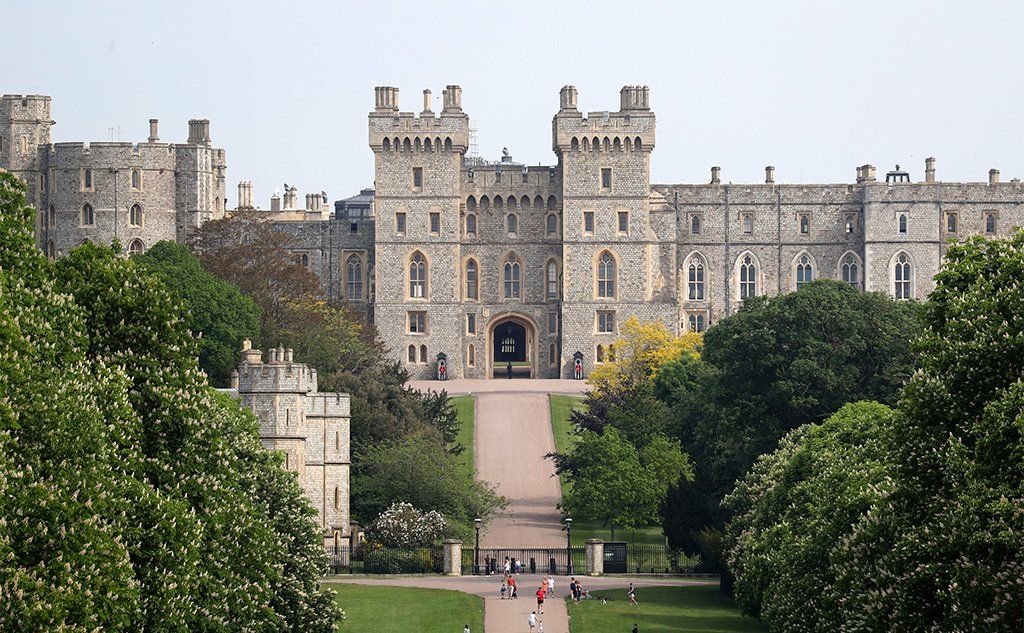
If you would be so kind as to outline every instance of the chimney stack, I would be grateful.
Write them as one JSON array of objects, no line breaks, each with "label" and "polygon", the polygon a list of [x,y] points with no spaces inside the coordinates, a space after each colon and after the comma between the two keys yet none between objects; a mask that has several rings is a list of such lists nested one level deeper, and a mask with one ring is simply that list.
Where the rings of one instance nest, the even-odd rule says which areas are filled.
[{"label": "chimney stack", "polygon": [[993,168],[989,170],[989,181],[988,181],[990,185],[994,184],[998,184],[1000,181],[1000,173],[998,169]]},{"label": "chimney stack", "polygon": [[422,114],[432,114],[431,107],[431,90],[425,89],[423,92],[423,109]]},{"label": "chimney stack", "polygon": [[765,183],[773,185],[775,182],[775,166],[765,166]]},{"label": "chimney stack", "polygon": [[446,89],[443,92],[443,111],[447,112],[452,111],[461,111],[461,87],[457,85],[448,85]]},{"label": "chimney stack", "polygon": [[151,143],[155,143],[159,142],[158,131],[158,119],[149,119],[149,136],[148,141]]},{"label": "chimney stack", "polygon": [[398,107],[398,88],[386,86],[375,87],[375,111],[397,111]]},{"label": "chimney stack", "polygon": [[720,179],[721,166],[713,166],[711,169],[711,184],[720,184],[721,180]]},{"label": "chimney stack", "polygon": [[560,110],[567,110],[574,111],[577,109],[578,95],[576,87],[572,85],[566,85],[561,88],[560,93]]},{"label": "chimney stack", "polygon": [[929,157],[925,159],[925,183],[935,183],[935,169],[936,159],[933,157]]},{"label": "chimney stack", "polygon": [[279,194],[275,192],[270,201],[271,208],[269,209],[273,212],[279,212],[281,209],[281,198]]},{"label": "chimney stack", "polygon": [[189,121],[189,135],[188,144],[195,144],[209,145],[211,140],[210,137],[210,121],[207,119],[194,119]]}]

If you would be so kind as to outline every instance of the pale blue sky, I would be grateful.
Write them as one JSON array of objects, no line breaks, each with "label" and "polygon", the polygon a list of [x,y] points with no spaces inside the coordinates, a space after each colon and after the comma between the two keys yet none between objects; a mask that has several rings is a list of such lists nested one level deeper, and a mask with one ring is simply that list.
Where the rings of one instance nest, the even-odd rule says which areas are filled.
[{"label": "pale blue sky", "polygon": [[149,117],[160,118],[162,141],[185,141],[188,118],[210,118],[213,141],[228,150],[229,202],[234,203],[237,180],[253,180],[262,206],[282,182],[294,183],[304,192],[326,190],[333,201],[372,184],[374,162],[367,146],[366,115],[373,105],[373,85],[398,85],[402,110],[420,110],[422,89],[433,89],[436,102],[448,82],[463,86],[463,107],[478,126],[480,154],[496,159],[507,145],[516,161],[552,164],[550,124],[562,84],[576,84],[583,111],[616,110],[621,85],[647,83],[658,119],[658,136],[651,169],[654,182],[706,182],[710,165],[721,165],[725,182],[762,182],[764,165],[775,164],[778,182],[851,182],[857,165],[870,162],[882,173],[898,162],[920,180],[925,156],[937,156],[939,180],[985,180],[989,167],[999,167],[1005,180],[1024,174],[1023,2],[693,2],[649,3],[636,0],[573,2],[296,2],[61,2],[0,0],[0,92],[52,95],[56,141],[110,140],[110,127],[120,128],[120,140],[144,141]]}]

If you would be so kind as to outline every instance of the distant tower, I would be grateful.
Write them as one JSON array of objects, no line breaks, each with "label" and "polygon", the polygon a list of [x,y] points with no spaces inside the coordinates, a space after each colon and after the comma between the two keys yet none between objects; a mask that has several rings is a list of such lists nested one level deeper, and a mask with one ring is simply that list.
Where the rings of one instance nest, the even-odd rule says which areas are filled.
[{"label": "distant tower", "polygon": [[[27,201],[38,209],[43,209],[48,185],[47,178],[46,151],[51,141],[51,128],[54,122],[51,118],[51,100],[49,96],[33,95],[3,95],[0,105],[0,168],[11,172],[23,180],[28,186]],[[36,213],[36,236],[42,236],[42,214]]]},{"label": "distant tower", "polygon": [[[443,92],[443,109],[437,114],[425,108],[420,114],[398,111],[398,87],[375,87],[375,107],[369,114],[369,144],[375,155],[376,260],[377,264],[375,320],[381,327],[381,336],[404,355],[411,345],[418,363],[415,379],[434,376],[436,355],[442,351],[447,355],[449,368],[462,368],[462,351],[460,295],[460,235],[461,215],[460,175],[470,136],[469,118],[461,108],[461,87],[450,84]],[[425,335],[407,332],[406,324],[425,311],[433,325]]]},{"label": "distant tower", "polygon": [[349,395],[317,392],[317,372],[306,364],[293,362],[292,349],[269,349],[265,363],[261,351],[253,349],[247,339],[243,344],[242,360],[231,378],[243,406],[251,410],[259,419],[261,440],[268,450],[281,452],[284,456],[286,469],[296,472],[301,486],[317,510],[326,541],[330,542],[349,535],[350,420]]}]

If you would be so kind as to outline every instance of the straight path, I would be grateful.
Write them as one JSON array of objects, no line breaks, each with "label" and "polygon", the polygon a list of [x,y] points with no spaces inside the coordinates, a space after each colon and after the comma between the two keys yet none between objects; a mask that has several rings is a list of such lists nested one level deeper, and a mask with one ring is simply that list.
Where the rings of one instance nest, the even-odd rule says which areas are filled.
[{"label": "straight path", "polygon": [[409,381],[409,386],[419,391],[438,391],[445,390],[450,395],[462,395],[500,392],[505,393],[532,393],[582,395],[589,389],[589,385],[584,381],[556,379],[512,379],[496,378],[491,380],[479,379],[456,379],[444,381],[430,380],[417,380]]},{"label": "straight path", "polygon": [[565,543],[557,507],[561,499],[561,490],[553,462],[543,456],[555,450],[548,396],[544,393],[481,393],[476,397],[475,454],[477,478],[494,485],[509,501],[509,507],[500,515],[492,519],[482,535],[481,544],[487,547],[560,547]]}]

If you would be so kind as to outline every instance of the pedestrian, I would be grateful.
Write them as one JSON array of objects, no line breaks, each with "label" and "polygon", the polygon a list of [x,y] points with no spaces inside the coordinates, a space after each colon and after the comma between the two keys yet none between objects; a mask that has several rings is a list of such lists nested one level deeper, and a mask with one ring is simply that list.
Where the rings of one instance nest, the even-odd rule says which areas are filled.
[{"label": "pedestrian", "polygon": [[631,581],[627,594],[631,604],[638,606],[638,603],[636,599],[635,589],[633,584]]},{"label": "pedestrian", "polygon": [[636,623],[635,622],[632,629],[632,633],[638,633],[638,627]]},{"label": "pedestrian", "polygon": [[[470,627],[467,623],[464,628],[464,632],[462,633],[471,633]],[[635,633],[635,631],[633,632]]]},{"label": "pedestrian", "polygon": [[528,622],[531,632],[534,630],[537,624],[537,619],[536,610],[529,615]]},{"label": "pedestrian", "polygon": [[509,586],[509,599],[518,599],[517,584],[513,576],[509,576],[507,581]]},{"label": "pedestrian", "polygon": [[516,574],[521,574],[522,572],[522,566],[521,562],[517,559],[513,558],[514,568]]},{"label": "pedestrian", "polygon": [[491,573],[490,557],[489,556],[485,556],[485,574],[489,576]]},{"label": "pedestrian", "polygon": [[549,576],[547,580],[548,595],[552,597],[554,596],[555,588],[555,581],[553,576]]},{"label": "pedestrian", "polygon": [[545,598],[545,589],[543,585],[537,590],[536,595],[538,609],[542,615],[543,613],[543,606]]},{"label": "pedestrian", "polygon": [[513,373],[513,366],[511,361],[508,361],[507,368],[507,378],[511,380]]},{"label": "pedestrian", "polygon": [[511,569],[511,565],[509,557],[505,557],[504,568],[504,573],[507,577],[510,573]]},{"label": "pedestrian", "polygon": [[506,582],[506,580],[503,576],[500,590],[500,594],[501,600],[505,600],[506,593],[507,589]]}]

